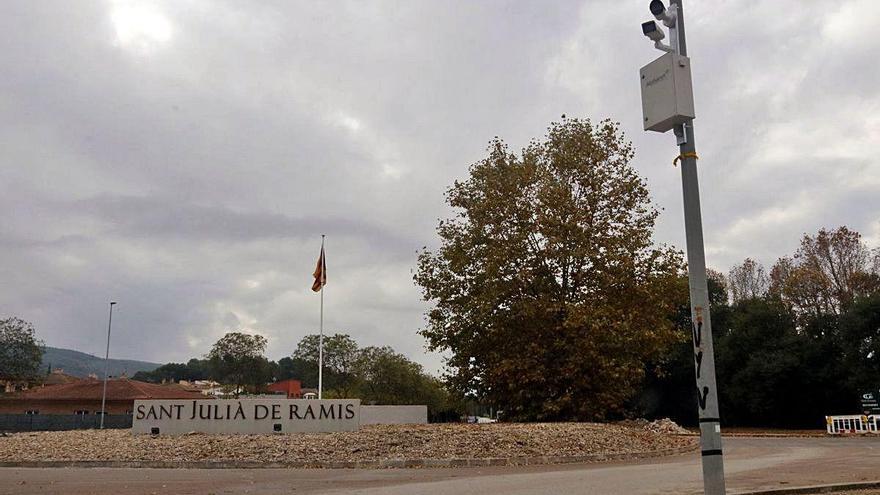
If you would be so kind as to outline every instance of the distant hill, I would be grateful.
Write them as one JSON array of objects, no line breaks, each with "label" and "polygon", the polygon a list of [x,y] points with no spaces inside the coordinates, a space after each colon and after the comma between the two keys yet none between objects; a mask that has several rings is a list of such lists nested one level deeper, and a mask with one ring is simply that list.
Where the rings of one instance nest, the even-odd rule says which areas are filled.
[{"label": "distant hill", "polygon": [[[56,348],[47,346],[43,355],[41,368],[44,373],[49,365],[53,369],[63,369],[66,374],[82,377],[86,377],[92,372],[99,377],[103,377],[104,367],[104,358],[69,349]],[[134,360],[114,359],[110,358],[109,363],[109,376],[119,376],[124,372],[130,377],[139,371],[151,371],[157,368],[160,364]]]}]

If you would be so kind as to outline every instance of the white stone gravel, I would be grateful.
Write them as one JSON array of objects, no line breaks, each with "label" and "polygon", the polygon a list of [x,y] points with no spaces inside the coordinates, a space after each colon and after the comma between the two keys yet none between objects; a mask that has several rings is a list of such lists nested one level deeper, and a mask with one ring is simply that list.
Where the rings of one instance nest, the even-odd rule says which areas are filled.
[{"label": "white stone gravel", "polygon": [[645,429],[656,433],[680,435],[688,435],[692,433],[671,420],[667,418],[657,420],[647,423],[644,427]]}]

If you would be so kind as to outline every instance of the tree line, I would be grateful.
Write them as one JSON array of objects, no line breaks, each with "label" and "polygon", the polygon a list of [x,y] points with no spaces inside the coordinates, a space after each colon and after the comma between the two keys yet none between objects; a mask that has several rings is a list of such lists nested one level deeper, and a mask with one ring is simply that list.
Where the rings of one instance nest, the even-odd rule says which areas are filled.
[{"label": "tree line", "polygon": [[[457,406],[439,380],[425,372],[422,366],[387,346],[378,347],[370,346],[361,348],[348,334],[338,334],[324,336],[323,398],[359,398],[366,404],[426,404],[432,417],[452,414]],[[299,380],[304,388],[318,388],[319,335],[306,335],[298,344],[292,355],[273,362],[265,357],[266,339],[259,335],[231,332],[217,341],[203,359],[192,359],[185,363],[168,363],[150,372],[139,372],[132,378],[155,383],[201,380],[213,380],[226,384],[232,394],[248,393],[252,394],[265,392],[267,384],[290,378]]]},{"label": "tree line", "polygon": [[[730,270],[726,277],[716,271],[709,275],[720,406],[726,424],[790,427],[815,427],[822,424],[824,415],[861,413],[859,397],[863,393],[880,388],[880,251],[868,249],[858,233],[845,226],[831,230],[823,229],[812,235],[804,235],[796,253],[781,258],[767,271],[759,262],[748,258]],[[689,309],[683,301],[679,314],[680,339],[665,358],[647,365],[645,385],[631,406],[649,416],[670,416],[684,422],[695,422],[692,350],[685,329],[689,323]]]},{"label": "tree line", "polygon": [[[463,406],[450,395],[441,381],[427,373],[422,366],[387,346],[360,347],[347,333],[324,336],[323,397],[328,398],[360,398],[364,404],[423,404],[428,406],[429,417],[436,420],[456,419]],[[317,389],[318,385],[319,335],[305,335],[291,355],[274,362],[265,356],[267,339],[260,335],[231,331],[218,340],[204,357],[191,359],[185,363],[168,363],[148,372],[140,371],[131,378],[152,383],[176,383],[180,381],[212,380],[222,384],[232,395],[265,393],[269,383],[291,378],[299,380],[303,388]],[[33,324],[16,317],[0,320],[0,380],[18,383],[38,383],[42,378],[40,367],[44,344],[36,338]]]}]

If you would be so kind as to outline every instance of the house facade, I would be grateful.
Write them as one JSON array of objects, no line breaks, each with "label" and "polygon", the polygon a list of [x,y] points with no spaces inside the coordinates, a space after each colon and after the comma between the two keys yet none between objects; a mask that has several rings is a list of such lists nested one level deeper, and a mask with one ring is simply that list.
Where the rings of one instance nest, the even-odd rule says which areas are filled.
[{"label": "house facade", "polygon": [[[81,380],[76,382],[35,388],[20,392],[12,396],[0,398],[0,414],[61,415],[89,415],[100,414],[104,382],[100,380]],[[108,415],[132,414],[135,400],[162,399],[204,399],[209,398],[199,392],[189,391],[175,384],[163,385],[153,384],[124,378],[108,379],[105,410]]]},{"label": "house facade", "polygon": [[302,389],[300,380],[290,379],[274,382],[266,387],[268,391],[275,394],[283,394],[290,399],[297,399],[302,398]]}]

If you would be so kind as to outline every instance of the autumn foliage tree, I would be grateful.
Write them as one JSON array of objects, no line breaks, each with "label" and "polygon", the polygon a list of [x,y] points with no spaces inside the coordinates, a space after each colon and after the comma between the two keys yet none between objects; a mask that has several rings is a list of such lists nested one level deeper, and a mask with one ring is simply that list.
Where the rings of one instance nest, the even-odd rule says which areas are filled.
[{"label": "autumn foliage tree", "polygon": [[633,149],[615,123],[573,119],[551,124],[544,140],[535,140],[517,156],[498,137],[490,143],[487,157],[471,166],[468,180],[454,182],[447,193],[447,201],[456,211],[455,217],[439,222],[440,248],[421,252],[415,280],[432,306],[427,315],[427,326],[421,331],[431,349],[449,352],[447,382],[458,393],[474,396],[503,410],[509,419],[596,420],[620,411],[643,377],[645,361],[661,354],[676,337],[671,317],[685,288],[676,281],[682,267],[681,252],[651,243],[657,211],[652,205],[645,182],[631,165]]},{"label": "autumn foliage tree", "polygon": [[729,272],[727,279],[727,284],[730,295],[731,303],[737,303],[745,300],[763,297],[767,292],[769,285],[769,279],[762,264],[750,258],[746,258],[742,263],[733,267]]},{"label": "autumn foliage tree", "polygon": [[815,236],[804,235],[799,248],[793,257],[784,257],[778,260],[770,273],[770,291],[795,311],[801,319],[840,314],[851,306],[856,299],[875,293],[880,289],[880,275],[876,261],[878,252],[873,252],[864,244],[859,233],[843,226],[831,231],[822,228]]},{"label": "autumn foliage tree", "polygon": [[[878,391],[880,372],[880,271],[877,262],[880,250],[868,248],[858,233],[845,226],[804,235],[796,252],[777,260],[768,277],[760,263],[748,258],[731,269],[727,281],[730,299],[723,297],[723,283],[710,271],[709,286],[712,312],[720,406],[723,420],[730,425],[796,428],[824,428],[827,414],[853,414],[866,412],[859,403],[863,393]],[[682,343],[652,370],[633,406],[633,413],[653,418],[669,416],[680,422],[695,424],[692,351],[689,343]],[[681,323],[689,312],[685,298],[678,319]]]}]

